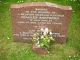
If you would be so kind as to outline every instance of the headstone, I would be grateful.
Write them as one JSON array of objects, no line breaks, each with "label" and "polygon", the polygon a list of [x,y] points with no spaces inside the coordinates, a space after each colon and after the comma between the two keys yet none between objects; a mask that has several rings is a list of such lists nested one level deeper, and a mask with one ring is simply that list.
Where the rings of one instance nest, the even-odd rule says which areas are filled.
[{"label": "headstone", "polygon": [[11,10],[12,20],[13,34],[14,41],[27,42],[31,42],[33,34],[37,31],[41,29],[42,28],[47,28],[52,31],[53,36],[57,42],[58,42],[62,43],[66,41],[67,34],[68,28],[70,21],[72,9],[70,6],[63,6],[52,3],[44,2],[35,2],[31,3],[27,3],[19,4],[15,4],[11,5]]}]

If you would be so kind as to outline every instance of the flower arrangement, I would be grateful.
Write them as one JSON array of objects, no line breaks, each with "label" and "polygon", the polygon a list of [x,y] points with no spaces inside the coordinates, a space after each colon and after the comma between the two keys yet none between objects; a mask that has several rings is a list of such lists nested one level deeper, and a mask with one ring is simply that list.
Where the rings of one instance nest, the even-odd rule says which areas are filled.
[{"label": "flower arrangement", "polygon": [[53,37],[52,36],[52,32],[47,28],[41,28],[40,31],[36,32],[33,36],[33,41],[37,49],[38,48],[43,48],[47,50],[48,51],[49,51],[50,45],[52,40],[54,42],[55,41]]}]

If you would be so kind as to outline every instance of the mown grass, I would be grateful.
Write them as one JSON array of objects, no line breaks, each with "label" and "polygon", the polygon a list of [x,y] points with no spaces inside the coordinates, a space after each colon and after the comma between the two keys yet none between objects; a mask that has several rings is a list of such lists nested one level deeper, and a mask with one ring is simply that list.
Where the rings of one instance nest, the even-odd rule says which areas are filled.
[{"label": "mown grass", "polygon": [[42,2],[46,2],[44,1],[49,2],[50,2],[63,5],[71,5],[73,8],[72,16],[70,25],[69,26],[67,41],[66,43],[62,44],[55,44],[55,45],[52,52],[49,54],[45,55],[41,55],[36,53],[32,51],[31,46],[31,44],[24,43],[14,42],[13,43],[12,34],[12,28],[11,24],[12,25],[11,23],[12,19],[11,21],[10,9],[10,5],[14,3],[17,3],[17,0],[6,0],[0,3],[0,60],[79,60],[80,58],[80,16],[79,18],[80,14],[79,7],[78,3],[79,4],[78,2],[74,2],[69,0],[46,0],[48,1],[44,0],[24,0],[25,4],[27,2],[37,2],[35,1],[40,2],[40,1]]}]

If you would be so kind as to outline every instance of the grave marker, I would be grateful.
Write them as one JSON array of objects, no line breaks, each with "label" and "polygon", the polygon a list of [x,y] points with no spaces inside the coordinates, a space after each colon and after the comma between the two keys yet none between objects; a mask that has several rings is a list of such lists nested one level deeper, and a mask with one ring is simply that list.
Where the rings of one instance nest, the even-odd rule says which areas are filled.
[{"label": "grave marker", "polygon": [[29,42],[31,42],[33,34],[37,31],[41,29],[42,28],[47,28],[52,31],[53,36],[57,42],[58,42],[62,43],[66,41],[68,27],[70,22],[71,15],[72,9],[70,6],[63,6],[52,3],[44,2],[33,2],[35,3],[30,3],[16,4],[11,5],[11,10],[12,20],[13,34],[14,41]]}]

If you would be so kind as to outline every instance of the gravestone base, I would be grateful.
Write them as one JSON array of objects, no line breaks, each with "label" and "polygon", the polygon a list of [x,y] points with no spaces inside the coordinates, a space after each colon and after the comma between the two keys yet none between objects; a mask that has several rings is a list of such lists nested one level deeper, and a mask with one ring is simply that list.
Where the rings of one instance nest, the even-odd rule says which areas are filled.
[{"label": "gravestone base", "polygon": [[32,50],[37,53],[40,54],[48,54],[48,53],[47,49],[43,48],[39,48],[35,46],[35,44],[32,45]]}]

